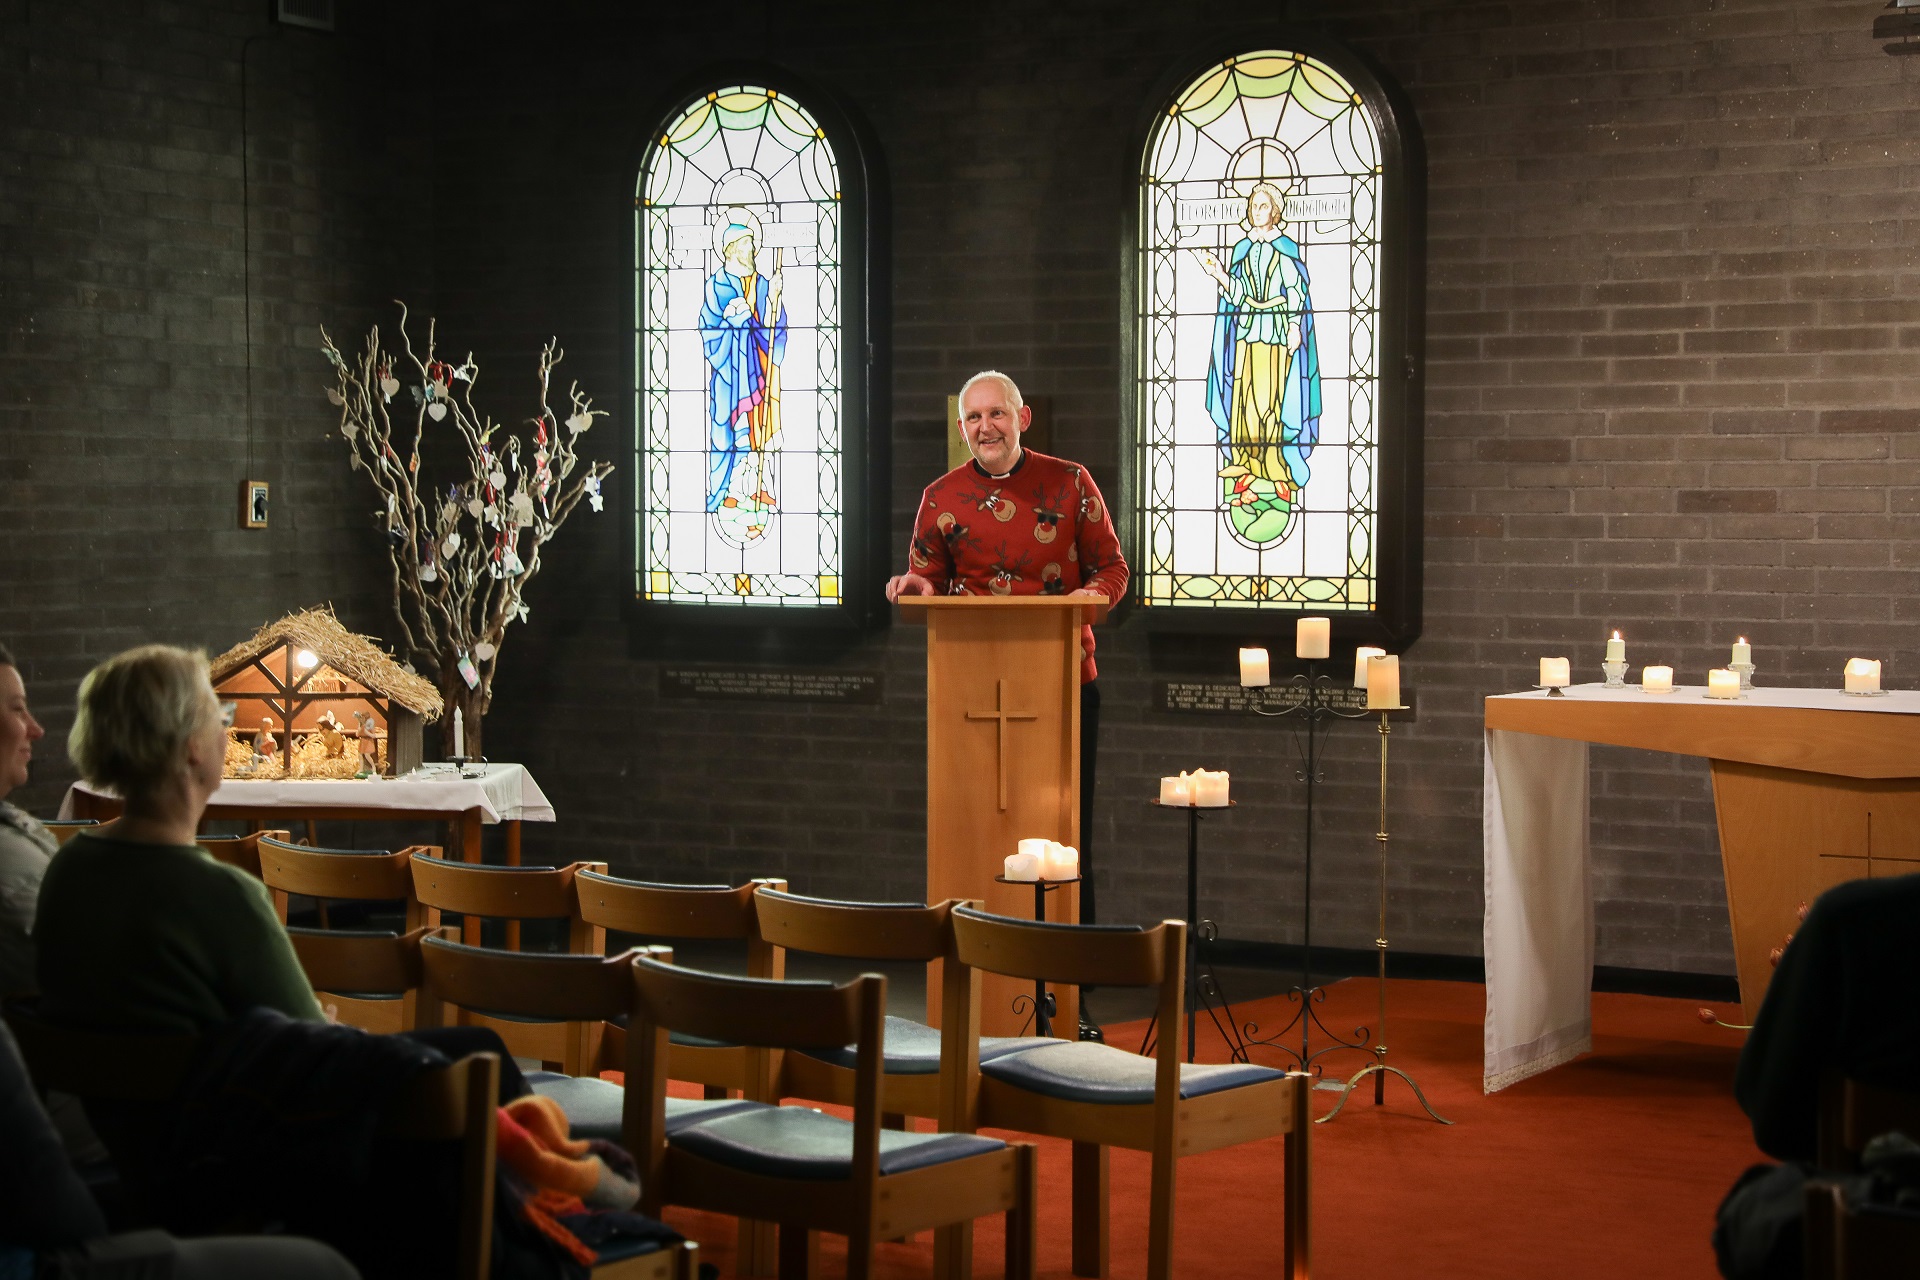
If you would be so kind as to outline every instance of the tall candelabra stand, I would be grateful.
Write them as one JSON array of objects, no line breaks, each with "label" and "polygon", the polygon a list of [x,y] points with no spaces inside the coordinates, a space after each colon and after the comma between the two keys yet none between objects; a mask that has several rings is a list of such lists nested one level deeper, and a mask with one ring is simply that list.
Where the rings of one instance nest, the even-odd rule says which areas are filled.
[{"label": "tall candelabra stand", "polygon": [[[1270,1036],[1260,1036],[1258,1024],[1248,1023],[1235,1056],[1245,1062],[1247,1046],[1265,1046],[1297,1059],[1297,1070],[1317,1072],[1315,1060],[1326,1054],[1346,1050],[1367,1052],[1368,1028],[1356,1027],[1352,1041],[1341,1037],[1321,1021],[1313,1006],[1326,1002],[1325,988],[1313,983],[1311,938],[1315,795],[1319,779],[1318,760],[1320,741],[1332,719],[1360,720],[1368,714],[1365,710],[1341,711],[1322,696],[1331,685],[1329,678],[1318,673],[1318,663],[1309,659],[1305,676],[1293,675],[1288,683],[1304,690],[1302,701],[1275,711],[1254,707],[1256,714],[1272,717],[1303,716],[1305,733],[1295,737],[1304,760],[1304,770],[1295,775],[1305,783],[1304,868],[1302,906],[1302,970],[1300,984],[1288,993],[1301,1006],[1292,1020]],[[1315,1026],[1331,1043],[1310,1052],[1310,1035]],[[1296,1051],[1283,1042],[1298,1028],[1299,1047]]]},{"label": "tall candelabra stand", "polygon": [[1451,1121],[1438,1114],[1427,1101],[1417,1082],[1406,1072],[1389,1064],[1386,1029],[1387,1003],[1386,991],[1388,942],[1387,936],[1387,847],[1389,839],[1386,816],[1388,741],[1390,733],[1388,711],[1402,708],[1380,709],[1378,729],[1379,737],[1379,820],[1376,835],[1379,851],[1379,925],[1376,946],[1378,954],[1378,1037],[1373,1049],[1374,1059],[1340,1086],[1340,1098],[1326,1115],[1318,1118],[1317,1123],[1326,1123],[1336,1116],[1360,1081],[1369,1075],[1374,1076],[1374,1105],[1383,1105],[1386,1075],[1390,1073],[1402,1079],[1410,1086],[1423,1109],[1437,1122],[1450,1125]]}]

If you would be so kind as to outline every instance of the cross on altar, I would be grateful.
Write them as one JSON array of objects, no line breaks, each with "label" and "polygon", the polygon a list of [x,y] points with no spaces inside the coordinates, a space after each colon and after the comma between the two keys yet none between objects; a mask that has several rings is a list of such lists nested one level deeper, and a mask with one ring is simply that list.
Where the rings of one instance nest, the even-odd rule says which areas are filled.
[{"label": "cross on altar", "polygon": [[1008,720],[1038,720],[1038,713],[1010,711],[1004,708],[1005,696],[1005,679],[998,679],[996,683],[996,709],[989,712],[965,712],[967,720],[996,720],[997,740],[998,810],[1005,811],[1008,806],[1006,767],[1007,754],[1006,733]]}]

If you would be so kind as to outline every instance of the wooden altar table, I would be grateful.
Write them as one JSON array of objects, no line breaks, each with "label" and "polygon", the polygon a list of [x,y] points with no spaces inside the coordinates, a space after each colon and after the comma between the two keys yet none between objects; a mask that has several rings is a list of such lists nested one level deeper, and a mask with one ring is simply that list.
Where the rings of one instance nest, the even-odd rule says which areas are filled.
[{"label": "wooden altar table", "polygon": [[1589,1050],[1593,921],[1589,850],[1588,743],[1597,743],[1709,758],[1743,1009],[1751,1022],[1771,976],[1769,952],[1797,927],[1797,909],[1826,888],[1849,879],[1920,872],[1920,707],[1920,693],[1897,691],[1878,697],[1853,697],[1834,690],[1756,688],[1738,701],[1708,700],[1698,686],[1660,695],[1581,684],[1552,699],[1539,691],[1486,698],[1484,802],[1486,1013],[1484,1088],[1491,1093]]}]

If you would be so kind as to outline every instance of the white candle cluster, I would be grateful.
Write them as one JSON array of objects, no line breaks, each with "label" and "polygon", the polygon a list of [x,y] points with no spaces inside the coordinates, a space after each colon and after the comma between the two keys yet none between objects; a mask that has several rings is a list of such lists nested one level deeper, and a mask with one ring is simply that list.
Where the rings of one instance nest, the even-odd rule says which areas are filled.
[{"label": "white candle cluster", "polygon": [[1042,880],[1070,880],[1079,877],[1079,856],[1076,848],[1043,838],[1029,838],[1018,841],[1018,851],[1004,860],[1004,877],[1009,880],[1030,882]]},{"label": "white candle cluster", "polygon": [[1225,771],[1210,772],[1204,769],[1161,778],[1160,801],[1161,805],[1200,807],[1225,807],[1229,802],[1229,773]]}]

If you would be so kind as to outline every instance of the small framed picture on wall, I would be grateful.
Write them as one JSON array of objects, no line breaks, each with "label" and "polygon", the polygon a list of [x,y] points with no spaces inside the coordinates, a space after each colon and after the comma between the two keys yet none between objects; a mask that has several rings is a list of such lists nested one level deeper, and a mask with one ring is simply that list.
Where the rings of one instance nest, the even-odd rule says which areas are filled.
[{"label": "small framed picture on wall", "polygon": [[248,529],[264,529],[268,527],[269,517],[269,483],[262,480],[245,480],[242,485],[241,498],[241,526]]}]

